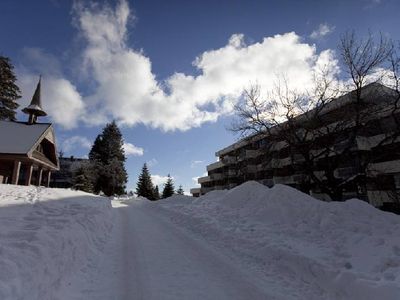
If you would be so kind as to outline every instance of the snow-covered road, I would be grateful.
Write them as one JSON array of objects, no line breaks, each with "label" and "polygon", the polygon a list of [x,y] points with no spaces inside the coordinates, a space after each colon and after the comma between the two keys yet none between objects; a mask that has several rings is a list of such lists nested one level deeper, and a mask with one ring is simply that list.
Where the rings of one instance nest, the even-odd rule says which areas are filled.
[{"label": "snow-covered road", "polygon": [[154,202],[138,198],[111,201],[107,198],[72,190],[0,185],[0,300],[75,300],[174,299],[178,300],[205,299],[244,299],[375,300],[400,300],[400,216],[380,211],[362,201],[354,199],[343,202],[321,202],[290,187],[279,185],[269,188],[255,182],[248,182],[228,191],[215,191],[198,198],[177,195],[170,198]]},{"label": "snow-covered road", "polygon": [[113,231],[113,237],[108,244],[104,259],[93,276],[89,288],[83,291],[84,299],[147,299],[187,299],[273,299],[254,282],[254,277],[245,271],[238,268],[204,241],[193,236],[170,222],[157,207],[146,201],[137,200],[127,206],[121,205],[114,208],[116,221]]}]

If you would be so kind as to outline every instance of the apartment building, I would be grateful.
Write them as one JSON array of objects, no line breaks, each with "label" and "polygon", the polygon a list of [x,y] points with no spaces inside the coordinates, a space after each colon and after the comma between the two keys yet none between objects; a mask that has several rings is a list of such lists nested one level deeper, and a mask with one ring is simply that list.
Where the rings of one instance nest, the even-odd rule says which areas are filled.
[{"label": "apartment building", "polygon": [[[357,107],[360,111],[355,112],[354,91],[332,101],[322,110],[323,127],[315,128],[314,132],[318,132],[318,137],[314,134],[314,144],[310,146],[306,154],[287,142],[284,138],[280,139],[270,133],[283,128],[273,128],[267,133],[253,135],[216,152],[218,161],[207,166],[207,176],[197,179],[201,187],[190,190],[193,196],[198,196],[214,190],[230,189],[248,180],[255,180],[270,187],[276,184],[287,184],[320,199],[330,201],[333,197],[320,188],[330,180],[336,181],[340,194],[334,200],[344,200],[356,197],[366,201],[377,207],[384,207],[400,202],[400,140],[397,135],[400,131],[400,112],[398,95],[392,90],[382,85],[376,83],[363,87],[363,104]],[[307,115],[296,116],[296,122],[307,122]],[[307,161],[308,156],[314,156],[313,160]],[[312,172],[306,172],[307,168],[312,168]],[[356,120],[356,114],[360,119]]]},{"label": "apartment building", "polygon": [[59,157],[59,170],[54,173],[50,183],[50,187],[65,188],[73,188],[73,178],[74,172],[81,167],[87,165],[89,161],[87,158],[76,158],[73,156],[69,157]]}]

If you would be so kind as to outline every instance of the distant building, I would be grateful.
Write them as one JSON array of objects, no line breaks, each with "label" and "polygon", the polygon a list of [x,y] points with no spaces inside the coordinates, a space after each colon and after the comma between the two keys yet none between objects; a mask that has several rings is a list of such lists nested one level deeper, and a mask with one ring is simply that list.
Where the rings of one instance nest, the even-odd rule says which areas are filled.
[{"label": "distant building", "polygon": [[[377,207],[389,206],[394,203],[400,204],[400,135],[388,143],[383,143],[385,136],[393,132],[398,132],[399,128],[393,118],[400,120],[399,110],[395,112],[387,107],[393,107],[393,90],[378,84],[365,86],[364,91],[367,98],[364,110],[368,120],[367,124],[359,131],[350,150],[354,158],[341,161],[340,167],[334,170],[335,177],[343,181],[343,200],[355,197],[365,200]],[[191,189],[192,196],[198,196],[214,190],[230,189],[248,180],[255,180],[270,187],[276,184],[286,184],[308,193],[317,198],[329,201],[329,197],[316,189],[305,190],[302,181],[305,175],[304,170],[293,167],[297,164],[301,166],[302,155],[296,154],[296,149],[290,149],[288,144],[284,141],[270,141],[267,134],[257,134],[250,138],[241,140],[217,152],[218,161],[207,166],[207,176],[198,178],[198,182],[202,187]],[[337,122],[338,118],[342,118],[349,106],[353,105],[350,93],[332,101],[326,108],[325,117],[329,124]],[[336,133],[339,142],[333,146],[340,154],[340,147],[348,141],[353,129],[351,125]],[[355,166],[356,160],[360,157],[369,157],[366,175],[357,173]],[[321,159],[315,162],[314,171],[315,176],[323,176],[324,165],[326,158],[321,155]],[[321,151],[321,149],[313,149],[313,151]]]},{"label": "distant building", "polygon": [[[190,193],[191,193],[193,197],[200,197],[202,195],[201,188],[197,187],[199,188],[194,188],[190,189]],[[204,192],[203,193],[204,195]]]},{"label": "distant building", "polygon": [[55,172],[52,177],[50,184],[51,187],[64,188],[71,188],[73,185],[73,180],[74,172],[80,167],[88,163],[90,161],[85,158],[76,158],[73,156],[67,158],[65,157],[59,157],[59,162],[60,166],[59,171]]},{"label": "distant building", "polygon": [[41,85],[40,79],[31,101],[30,105],[21,111],[29,115],[28,122],[0,121],[0,183],[4,183],[24,185],[39,185],[49,186],[51,178],[51,173],[59,169],[56,147],[54,130],[51,123],[37,123],[37,117],[48,115],[42,110],[40,93]]}]

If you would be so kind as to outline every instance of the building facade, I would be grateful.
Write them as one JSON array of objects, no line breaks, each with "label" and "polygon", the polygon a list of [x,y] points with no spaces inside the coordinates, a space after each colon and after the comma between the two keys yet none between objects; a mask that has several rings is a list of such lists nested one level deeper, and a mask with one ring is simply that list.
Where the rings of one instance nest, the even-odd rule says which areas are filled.
[{"label": "building facade", "polygon": [[70,188],[74,186],[73,178],[74,174],[80,167],[84,166],[89,163],[89,160],[85,158],[76,158],[73,156],[69,157],[59,157],[59,170],[54,173],[51,180],[50,185],[51,187],[64,188]]},{"label": "building facade", "polygon": [[42,185],[49,186],[52,172],[58,170],[59,166],[57,155],[54,129],[50,123],[37,123],[37,117],[46,115],[41,106],[40,89],[40,79],[30,105],[21,111],[29,115],[28,122],[0,121],[0,183],[27,185],[33,184],[38,186]]},{"label": "building facade", "polygon": [[[317,142],[310,146],[307,153],[288,143],[286,139],[277,139],[277,135],[272,136],[273,127],[269,133],[257,134],[237,142],[217,152],[218,161],[207,166],[207,176],[198,178],[198,183],[202,186],[191,190],[192,196],[198,196],[213,190],[230,189],[248,180],[255,180],[270,187],[276,184],[284,184],[289,185],[320,199],[329,201],[333,198],[323,191],[315,182],[325,182],[334,180],[340,188],[340,196],[336,200],[343,200],[355,197],[367,201],[378,208],[400,202],[400,140],[398,134],[400,130],[400,114],[397,108],[400,103],[398,96],[393,90],[378,84],[371,84],[363,89],[364,100],[360,112],[354,113],[354,92],[347,94],[332,101],[325,107],[322,115],[323,127],[313,129],[313,135]],[[296,123],[308,122],[305,115],[296,116]],[[356,122],[355,115],[362,117],[362,121]],[[312,168],[312,174],[305,172],[306,168]],[[309,161],[304,161],[311,156],[315,158]],[[330,173],[326,170],[335,165]],[[315,138],[316,132],[320,135]],[[361,124],[356,128],[356,124]]]}]

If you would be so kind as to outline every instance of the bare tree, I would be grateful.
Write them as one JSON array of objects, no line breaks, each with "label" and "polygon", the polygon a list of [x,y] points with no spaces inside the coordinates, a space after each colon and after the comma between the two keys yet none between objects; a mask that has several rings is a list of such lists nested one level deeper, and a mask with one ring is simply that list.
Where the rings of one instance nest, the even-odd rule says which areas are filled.
[{"label": "bare tree", "polygon": [[[250,139],[255,135],[263,134],[269,142],[264,144],[265,159],[264,163],[266,168],[272,168],[278,171],[279,165],[270,163],[274,157],[279,157],[278,151],[286,151],[290,159],[293,172],[301,175],[297,186],[305,192],[316,187],[333,198],[339,198],[337,191],[332,188],[335,184],[326,180],[333,177],[335,166],[325,165],[325,174],[321,177],[316,170],[317,161],[330,156],[334,142],[330,131],[336,132],[345,125],[338,121],[333,127],[323,116],[329,103],[337,96],[338,91],[335,80],[324,73],[318,77],[312,90],[300,92],[291,89],[287,80],[278,80],[273,89],[267,95],[267,100],[261,97],[260,86],[253,86],[244,92],[244,99],[235,107],[238,118],[230,128],[233,132],[238,132]],[[279,142],[284,143],[285,150],[277,150],[274,145]],[[327,139],[327,135],[331,136]]]},{"label": "bare tree", "polygon": [[[344,34],[341,40],[339,49],[342,60],[342,68],[348,76],[340,81],[326,69],[314,74],[314,85],[311,90],[300,92],[290,88],[288,80],[279,80],[273,89],[262,96],[261,87],[256,85],[244,91],[242,100],[235,108],[237,119],[229,129],[249,139],[263,134],[268,141],[264,150],[269,158],[275,156],[273,144],[279,141],[286,143],[291,161],[292,172],[302,174],[299,184],[304,191],[312,189],[328,195],[334,200],[341,200],[346,187],[350,185],[356,186],[360,196],[365,193],[366,174],[368,166],[374,159],[376,149],[389,142],[394,142],[398,136],[400,127],[398,122],[399,88],[398,74],[399,68],[399,59],[391,41],[380,35],[376,41],[371,34],[365,39],[359,41],[353,32]],[[365,151],[354,151],[360,137],[370,129],[375,130],[373,123],[377,121],[373,113],[382,109],[382,105],[389,106],[391,114],[397,125],[380,141]],[[383,81],[391,73],[394,89],[390,90],[373,83]],[[338,174],[339,169],[350,166],[351,171],[346,174]],[[347,89],[343,90],[338,89],[344,82]],[[332,102],[336,98],[350,90],[348,94]],[[266,158],[265,164],[270,166],[270,159]],[[380,100],[385,100],[385,103],[376,103]]]}]

